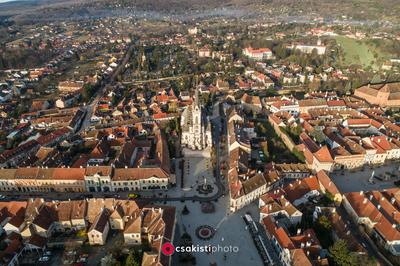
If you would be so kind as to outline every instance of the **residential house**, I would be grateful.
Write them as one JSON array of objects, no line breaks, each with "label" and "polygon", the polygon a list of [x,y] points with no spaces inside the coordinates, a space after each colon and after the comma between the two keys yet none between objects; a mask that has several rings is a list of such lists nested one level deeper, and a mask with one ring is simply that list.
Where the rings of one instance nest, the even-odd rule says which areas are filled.
[{"label": "residential house", "polygon": [[136,213],[134,217],[129,217],[125,228],[123,232],[124,240],[125,244],[130,245],[141,245],[142,243],[142,231],[141,227],[142,223],[142,219],[141,215],[136,215]]},{"label": "residential house", "polygon": [[289,183],[284,189],[287,198],[294,206],[298,206],[305,203],[314,198],[320,195],[320,186],[318,181],[315,176],[310,176],[310,177],[302,179]]},{"label": "residential house", "polygon": [[266,230],[267,236],[270,240],[272,246],[277,254],[280,261],[284,266],[301,265],[328,265],[327,257],[321,257],[321,250],[322,248],[317,237],[313,229],[307,229],[302,234],[298,234],[294,236],[290,236],[286,229],[278,224],[275,223],[275,219],[271,216],[268,216],[263,219],[263,224]]},{"label": "residential house", "polygon": [[295,226],[301,222],[302,216],[302,212],[295,207],[290,201],[286,199],[284,195],[282,195],[279,197],[275,197],[269,193],[262,195],[259,199],[259,204],[258,204],[260,211],[260,222],[262,222],[264,218],[271,215],[277,220],[282,217],[289,220],[287,221],[291,222],[286,225],[290,226]]},{"label": "residential house", "polygon": [[341,204],[342,200],[342,195],[336,186],[325,171],[321,170],[318,172],[317,172],[316,176],[318,180],[320,188],[323,193],[329,193],[332,195],[335,202],[338,206]]},{"label": "residential house", "polygon": [[106,241],[110,228],[109,221],[110,211],[107,209],[102,209],[96,218],[91,226],[88,231],[88,236],[89,244],[92,245],[103,245],[107,242]]},{"label": "residential house", "polygon": [[32,222],[33,227],[35,233],[42,237],[49,238],[53,233],[55,229],[56,214],[54,209],[53,207],[48,205],[43,205],[45,206],[41,207],[38,213]]},{"label": "residential house", "polygon": [[76,201],[72,201],[71,208],[71,215],[70,213],[71,221],[71,226],[77,230],[85,229],[87,226],[86,216],[87,206],[87,201],[85,200],[74,200]]}]

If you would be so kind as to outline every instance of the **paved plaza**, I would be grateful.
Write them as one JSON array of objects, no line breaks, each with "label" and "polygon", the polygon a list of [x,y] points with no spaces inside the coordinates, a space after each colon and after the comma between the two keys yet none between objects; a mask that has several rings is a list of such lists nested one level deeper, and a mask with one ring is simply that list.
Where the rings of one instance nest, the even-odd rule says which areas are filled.
[{"label": "paved plaza", "polygon": [[[338,188],[342,193],[361,191],[382,190],[396,187],[394,181],[400,180],[399,163],[397,162],[390,164],[372,168],[366,167],[362,170],[353,171],[345,170],[336,171],[330,174],[331,178]],[[369,181],[373,172],[375,177],[376,176],[381,179],[373,178],[373,183],[370,183]],[[385,176],[391,176],[389,180],[385,180]]]},{"label": "paved plaza", "polygon": [[[189,191],[193,190],[195,191],[198,186],[204,184],[204,183],[214,185],[215,181],[215,178],[213,174],[213,167],[211,162],[209,158],[201,157],[185,157],[184,168],[184,184],[182,189],[185,191]],[[217,190],[214,188],[214,192]]]},{"label": "paved plaza", "polygon": [[[215,262],[218,266],[223,265],[262,265],[262,261],[254,244],[250,234],[242,217],[246,212],[250,212],[254,219],[259,219],[259,212],[256,203],[252,204],[233,214],[227,215],[228,211],[229,197],[221,197],[217,202],[213,202],[216,206],[216,212],[209,214],[202,213],[200,203],[196,202],[174,202],[168,203],[177,207],[177,226],[181,234],[185,231],[189,233],[193,241],[193,245],[214,245],[238,247],[239,249],[238,253],[226,253],[226,260],[223,252],[211,254],[203,253],[197,253],[193,254],[196,258],[196,265],[203,265],[207,266]],[[205,224],[209,225],[216,229],[214,237],[209,240],[201,240],[197,238],[195,232],[197,227]],[[180,214],[185,204],[190,212],[187,216]]]},{"label": "paved plaza", "polygon": [[[149,197],[163,197],[168,196],[168,198],[187,197],[197,196],[204,197],[209,197],[217,194],[218,190],[213,172],[213,167],[211,162],[209,156],[205,156],[206,152],[209,153],[209,149],[204,151],[191,151],[190,153],[186,153],[186,157],[179,159],[184,161],[183,168],[183,179],[184,177],[183,187],[181,186],[182,172],[178,167],[176,169],[176,186],[169,188],[168,191],[141,191],[140,193],[144,198]],[[202,194],[197,191],[198,187],[203,185],[205,183],[213,187],[212,192],[206,194]],[[179,162],[176,162],[178,166]]]}]

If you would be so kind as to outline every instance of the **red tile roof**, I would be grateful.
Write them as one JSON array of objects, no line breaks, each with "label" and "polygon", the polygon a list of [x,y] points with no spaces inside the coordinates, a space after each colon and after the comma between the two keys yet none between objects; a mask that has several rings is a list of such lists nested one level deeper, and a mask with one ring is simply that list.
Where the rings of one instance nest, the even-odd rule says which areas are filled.
[{"label": "red tile roof", "polygon": [[370,139],[372,143],[376,148],[378,147],[386,151],[390,151],[392,148],[392,146],[390,142],[388,141],[386,136],[374,136],[376,137],[371,137]]},{"label": "red tile roof", "polygon": [[378,232],[379,232],[381,236],[388,241],[400,241],[400,233],[396,227],[396,224],[393,224],[388,221],[385,217],[382,217],[379,222],[375,225],[374,229]]},{"label": "red tile roof", "polygon": [[340,100],[329,100],[327,101],[327,105],[331,107],[332,106],[346,106],[346,102],[345,104],[344,100],[338,99]]},{"label": "red tile roof", "polygon": [[291,258],[292,262],[291,265],[294,266],[312,266],[312,264],[309,259],[306,255],[303,249],[293,249],[295,250],[291,250]]},{"label": "red tile roof", "polygon": [[340,192],[336,186],[332,181],[325,171],[321,170],[317,173],[317,178],[320,183],[327,191],[333,195],[340,194]]},{"label": "red tile roof", "polygon": [[373,203],[366,198],[364,193],[362,191],[360,192],[354,192],[346,193],[345,196],[348,201],[358,216],[366,218],[367,217],[373,222],[377,222],[381,219],[382,215],[379,211],[374,205]]},{"label": "red tile roof", "polygon": [[277,228],[277,227],[271,217],[272,216],[268,216],[263,219],[263,223],[266,229],[269,233],[270,235],[275,237],[279,244],[282,248],[294,249],[295,247],[285,230],[281,227]]},{"label": "red tile roof", "polygon": [[57,179],[62,180],[60,179],[67,180],[84,180],[85,170],[84,168],[54,168],[53,174],[52,177],[53,179]]},{"label": "red tile roof", "polygon": [[302,197],[309,192],[315,190],[320,190],[320,187],[317,178],[314,176],[313,176],[306,178],[297,180],[297,181],[291,183],[284,188],[285,191],[288,199],[292,202]]},{"label": "red tile roof", "polygon": [[315,151],[314,156],[319,160],[317,161],[324,162],[334,162],[334,161],[329,151],[329,150],[326,145],[325,145],[316,152]]}]

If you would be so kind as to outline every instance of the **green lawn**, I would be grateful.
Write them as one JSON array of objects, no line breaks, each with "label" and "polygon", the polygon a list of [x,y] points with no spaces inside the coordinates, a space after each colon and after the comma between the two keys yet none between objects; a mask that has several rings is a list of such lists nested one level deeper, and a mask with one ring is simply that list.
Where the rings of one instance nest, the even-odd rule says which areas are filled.
[{"label": "green lawn", "polygon": [[383,61],[388,58],[388,54],[381,49],[372,44],[367,43],[365,40],[358,40],[350,38],[343,36],[336,36],[335,39],[342,48],[344,52],[340,58],[340,62],[343,66],[347,66],[355,64],[361,65],[365,68],[370,66],[374,69],[379,69],[381,66]]},{"label": "green lawn", "polygon": [[257,120],[256,130],[258,137],[265,137],[267,141],[268,153],[265,159],[268,163],[272,161],[282,163],[296,163],[300,162],[296,155],[291,152],[282,141],[278,136],[270,123],[266,120]]}]

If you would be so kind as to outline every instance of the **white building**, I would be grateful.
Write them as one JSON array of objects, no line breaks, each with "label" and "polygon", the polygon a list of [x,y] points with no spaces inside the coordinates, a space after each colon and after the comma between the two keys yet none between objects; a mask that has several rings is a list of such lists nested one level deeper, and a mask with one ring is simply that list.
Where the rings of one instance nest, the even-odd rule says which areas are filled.
[{"label": "white building", "polygon": [[253,49],[252,47],[248,47],[243,49],[243,54],[248,57],[255,60],[272,59],[273,59],[273,55],[271,50],[268,48]]},{"label": "white building", "polygon": [[182,138],[181,142],[182,146],[188,147],[193,150],[202,150],[212,145],[211,131],[209,119],[202,112],[198,97],[198,89],[196,89],[194,103],[186,108],[183,112],[181,118]]},{"label": "white building", "polygon": [[111,191],[111,180],[112,170],[113,170],[111,166],[90,166],[86,168],[86,170],[84,178],[85,183],[86,191],[93,192],[106,192]]},{"label": "white building", "polygon": [[326,46],[322,44],[320,40],[318,40],[317,45],[311,45],[296,43],[295,45],[294,43],[290,45],[287,46],[288,49],[296,50],[300,50],[302,53],[311,54],[313,51],[315,49],[318,55],[324,55],[326,52]]}]

